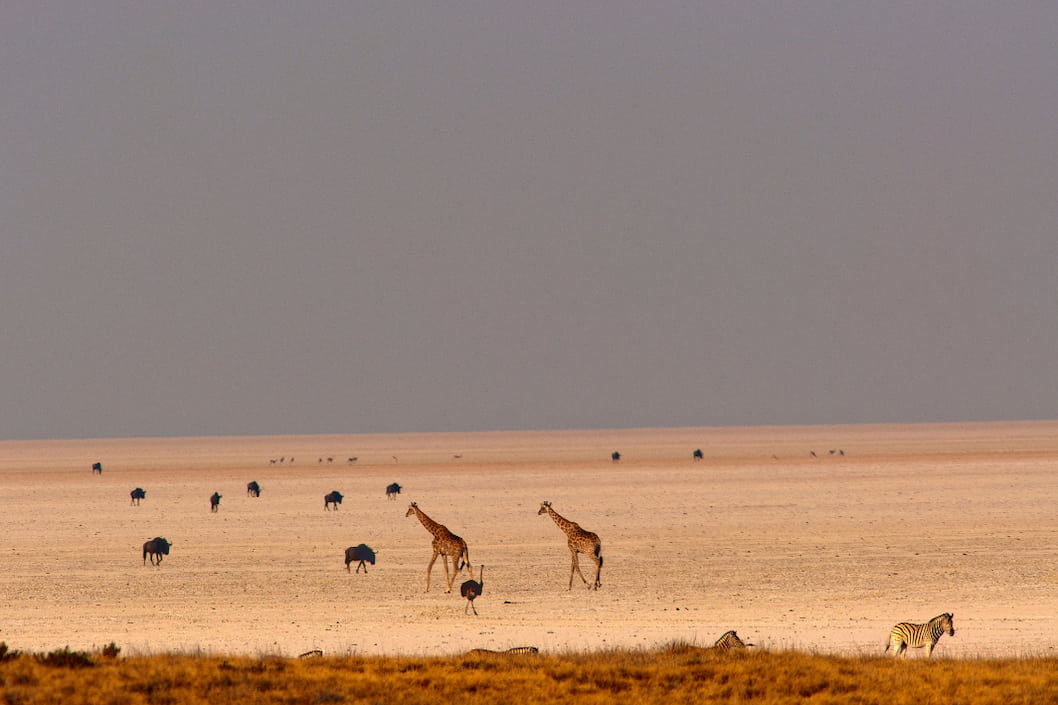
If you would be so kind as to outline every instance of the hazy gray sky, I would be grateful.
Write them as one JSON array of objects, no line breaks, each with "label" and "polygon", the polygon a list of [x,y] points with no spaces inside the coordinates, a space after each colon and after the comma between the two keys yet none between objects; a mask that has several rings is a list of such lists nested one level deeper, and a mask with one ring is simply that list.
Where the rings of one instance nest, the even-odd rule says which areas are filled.
[{"label": "hazy gray sky", "polygon": [[25,2],[0,5],[0,439],[37,438],[896,422],[1055,418],[1058,407],[1058,4],[1047,2],[632,2]]}]

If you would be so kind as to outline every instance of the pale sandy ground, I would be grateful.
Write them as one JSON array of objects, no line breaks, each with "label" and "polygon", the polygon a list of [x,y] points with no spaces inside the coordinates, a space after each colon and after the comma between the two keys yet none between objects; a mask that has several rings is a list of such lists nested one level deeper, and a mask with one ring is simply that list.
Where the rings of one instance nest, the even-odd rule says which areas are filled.
[{"label": "pale sandy ground", "polygon": [[[18,649],[93,648],[114,641],[128,654],[172,652],[295,655],[317,647],[331,654],[442,655],[471,649],[533,645],[555,652],[613,647],[653,647],[679,640],[708,645],[729,627],[757,645],[847,654],[880,654],[892,623],[954,612],[957,634],[941,640],[936,654],[955,657],[1053,655],[1058,628],[1055,498],[1058,494],[1058,422],[811,427],[25,442],[0,442],[0,639]],[[423,593],[431,537],[414,517],[404,516],[410,499],[468,542],[473,563],[487,565],[478,616],[466,616],[458,588],[445,595],[443,565],[435,564],[432,591]],[[603,589],[588,592],[578,579],[568,592],[569,555],[563,533],[537,509],[544,500],[603,539]],[[378,562],[365,577],[344,571],[343,550],[362,541],[378,549]],[[172,553],[160,567],[143,566],[141,545],[156,534],[173,541]],[[339,512],[323,511],[323,494],[336,488],[346,496]],[[384,487],[395,480],[406,488],[397,502],[385,499]],[[130,506],[129,491],[138,485],[148,491],[142,506]],[[245,496],[250,479],[263,485],[259,500]],[[224,494],[218,514],[208,511],[212,491]],[[105,464],[102,477],[89,473],[96,459]],[[706,460],[692,463],[691,451],[701,447]],[[619,465],[608,458],[615,448],[624,455]]]}]

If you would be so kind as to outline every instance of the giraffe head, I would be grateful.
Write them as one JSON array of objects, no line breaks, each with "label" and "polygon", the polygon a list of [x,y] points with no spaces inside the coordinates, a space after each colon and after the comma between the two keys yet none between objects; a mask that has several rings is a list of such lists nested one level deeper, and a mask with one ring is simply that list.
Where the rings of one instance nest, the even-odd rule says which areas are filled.
[{"label": "giraffe head", "polygon": [[414,514],[417,507],[417,502],[411,502],[408,509],[406,513],[406,517]]},{"label": "giraffe head", "polygon": [[549,501],[543,501],[540,508],[537,515],[546,514],[549,507],[550,509],[551,504]]}]

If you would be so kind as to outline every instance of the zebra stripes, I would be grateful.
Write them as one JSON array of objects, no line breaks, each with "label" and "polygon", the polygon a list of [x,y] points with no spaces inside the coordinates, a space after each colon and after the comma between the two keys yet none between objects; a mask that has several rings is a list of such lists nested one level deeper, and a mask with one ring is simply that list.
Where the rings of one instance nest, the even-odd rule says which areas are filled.
[{"label": "zebra stripes", "polygon": [[949,613],[944,613],[935,617],[925,624],[901,623],[897,624],[893,627],[885,650],[894,649],[894,656],[899,656],[909,647],[918,648],[927,647],[927,656],[931,656],[933,650],[940,637],[945,633],[954,637],[953,614]]},{"label": "zebra stripes", "polygon": [[743,649],[749,646],[753,646],[753,644],[746,644],[737,634],[734,630],[729,630],[722,635],[714,644],[713,648],[718,650],[739,649]]},{"label": "zebra stripes", "polygon": [[466,655],[518,655],[535,654],[539,653],[538,647],[532,646],[524,646],[520,647],[514,647],[504,650],[494,650],[478,648],[470,650]]}]

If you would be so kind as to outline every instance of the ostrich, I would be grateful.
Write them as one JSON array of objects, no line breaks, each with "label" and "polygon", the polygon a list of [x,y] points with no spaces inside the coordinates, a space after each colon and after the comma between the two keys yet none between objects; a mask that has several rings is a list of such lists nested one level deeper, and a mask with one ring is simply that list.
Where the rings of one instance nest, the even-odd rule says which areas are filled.
[{"label": "ostrich", "polygon": [[215,491],[210,498],[211,508],[211,512],[217,512],[220,503],[221,495]]},{"label": "ostrich", "polygon": [[[483,591],[483,573],[484,565],[482,564],[479,570],[479,581],[474,581],[473,579],[463,582],[461,586],[461,595],[468,600],[467,606],[473,609],[475,615],[477,615],[476,607],[474,607],[473,602],[477,596],[481,595]],[[466,606],[464,612],[466,615]]]}]

